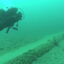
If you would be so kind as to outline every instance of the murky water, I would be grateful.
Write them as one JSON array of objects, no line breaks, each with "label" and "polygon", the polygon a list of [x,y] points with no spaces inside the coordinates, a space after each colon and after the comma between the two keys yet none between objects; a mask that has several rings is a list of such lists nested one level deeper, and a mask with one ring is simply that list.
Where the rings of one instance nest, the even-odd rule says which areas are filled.
[{"label": "murky water", "polygon": [[[22,18],[18,23],[18,29],[17,31],[11,28],[8,34],[6,34],[6,32],[7,28],[3,29],[5,30],[0,31],[0,54],[4,54],[8,52],[19,48],[19,47],[23,47],[24,46],[35,42],[42,39],[47,36],[50,35],[55,34],[61,32],[63,32],[64,30],[64,1],[62,0],[10,0],[12,1],[8,0],[4,1],[6,0],[0,0],[0,9],[2,9],[6,10],[12,7],[15,7],[19,9],[19,12],[20,10],[22,14]],[[4,17],[3,18],[4,20]]]}]

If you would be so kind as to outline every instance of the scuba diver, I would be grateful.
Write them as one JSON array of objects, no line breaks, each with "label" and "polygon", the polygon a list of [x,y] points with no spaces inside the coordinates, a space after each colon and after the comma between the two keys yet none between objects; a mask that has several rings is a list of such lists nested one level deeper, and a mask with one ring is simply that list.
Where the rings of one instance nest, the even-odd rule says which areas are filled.
[{"label": "scuba diver", "polygon": [[[12,27],[13,27],[14,30],[18,30],[18,20],[19,22],[22,18],[22,14],[18,9],[18,8],[13,7],[11,8],[10,8],[6,11],[2,9],[0,9],[0,31],[1,31],[6,28],[7,28],[6,32],[7,34]],[[14,26],[16,22],[16,27],[14,27]]]}]

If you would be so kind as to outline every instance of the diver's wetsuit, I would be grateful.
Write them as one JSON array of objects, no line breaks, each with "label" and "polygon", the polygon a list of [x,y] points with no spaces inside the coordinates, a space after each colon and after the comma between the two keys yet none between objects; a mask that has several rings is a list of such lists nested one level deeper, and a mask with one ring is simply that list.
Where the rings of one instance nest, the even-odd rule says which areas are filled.
[{"label": "diver's wetsuit", "polygon": [[18,12],[18,8],[12,8],[8,9],[8,11],[0,10],[0,31],[4,29],[4,28],[8,28],[6,32],[8,33],[10,28],[14,26],[14,24],[20,20],[21,20],[22,16],[22,13],[20,12]]}]

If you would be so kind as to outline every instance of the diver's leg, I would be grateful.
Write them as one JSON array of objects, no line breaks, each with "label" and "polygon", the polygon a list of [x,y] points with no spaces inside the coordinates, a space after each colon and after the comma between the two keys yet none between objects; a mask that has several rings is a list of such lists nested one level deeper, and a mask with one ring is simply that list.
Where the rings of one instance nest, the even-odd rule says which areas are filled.
[{"label": "diver's leg", "polygon": [[8,33],[11,27],[8,27],[6,31],[6,33]]}]

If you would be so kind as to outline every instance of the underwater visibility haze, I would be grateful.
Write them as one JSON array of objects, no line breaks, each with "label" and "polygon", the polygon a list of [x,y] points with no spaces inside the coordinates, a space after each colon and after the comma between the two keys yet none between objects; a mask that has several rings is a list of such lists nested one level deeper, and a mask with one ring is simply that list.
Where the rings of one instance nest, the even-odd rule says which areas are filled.
[{"label": "underwater visibility haze", "polygon": [[[37,52],[35,52],[37,56],[36,56],[36,58],[34,57],[34,59],[31,60],[31,61],[28,61],[28,63],[27,63],[27,60],[26,63],[24,63],[24,64],[41,64],[44,63],[44,64],[48,64],[49,63],[49,64],[53,64],[54,63],[54,64],[62,64],[60,62],[62,62],[62,58],[59,63],[57,63],[57,61],[55,61],[55,59],[57,59],[59,61],[59,59],[57,59],[58,57],[63,57],[61,56],[61,52],[62,52],[62,55],[64,52],[60,51],[56,48],[56,50],[55,50],[55,48],[50,52],[48,54],[45,54],[45,53],[47,53],[47,51],[49,51],[50,50],[51,46],[54,47],[54,46],[57,46],[58,47],[58,45],[57,42],[59,42],[61,40],[60,36],[59,38],[57,38],[57,40],[56,40],[56,36],[55,35],[57,35],[58,34],[59,35],[61,33],[62,34],[64,32],[64,0],[0,0],[0,56],[1,56],[0,60],[1,61],[0,64],[19,64],[18,62],[17,63],[15,63],[16,61],[14,60],[14,58],[17,58],[17,56],[20,56],[21,55],[21,53],[27,52],[27,54],[29,54],[29,55],[32,54],[33,55],[32,52],[33,49],[35,51],[37,49]],[[57,52],[58,55],[60,56],[57,56],[57,58],[53,57],[54,58],[54,60],[50,61],[52,56],[50,56],[52,54],[52,55],[55,55],[53,53],[56,53]],[[48,45],[48,44],[44,45],[44,46],[37,46],[44,43],[44,42],[47,42],[48,43],[48,42],[51,42],[51,43],[49,43],[49,44],[51,44],[51,45]],[[38,54],[37,53],[43,49],[41,47],[45,47],[45,48],[43,48],[44,51]],[[64,38],[64,34],[62,35],[62,40]],[[52,41],[50,41],[50,39],[49,38],[52,38],[53,39]],[[48,57],[50,56],[50,60],[48,60]],[[44,56],[42,56],[43,52],[44,52]],[[39,60],[36,60],[36,58],[39,58]],[[13,59],[13,61],[10,62],[8,62]],[[53,43],[54,42],[54,46],[51,43]],[[24,59],[26,59],[26,57],[25,56],[22,56],[25,57]],[[30,58],[33,58],[33,56],[32,57],[30,56]],[[20,64],[23,64],[23,63],[20,62]],[[10,59],[6,58],[9,57]],[[33,63],[33,61],[36,61]],[[60,53],[58,54],[59,51]],[[60,43],[59,45],[61,45]],[[31,52],[30,54],[29,52]],[[13,56],[11,56],[12,54]],[[3,58],[5,59],[3,60]],[[45,58],[45,60],[43,60]],[[54,61],[56,62],[54,63]],[[59,46],[62,47],[62,46]],[[53,37],[53,36],[55,36]],[[53,40],[55,40],[53,41]],[[29,50],[31,50],[29,51]],[[16,52],[16,51],[18,51]],[[55,52],[55,51],[57,51]],[[20,52],[22,52],[20,53]],[[15,55],[15,54],[17,54]],[[48,56],[48,55],[50,55]],[[46,62],[46,61],[48,61]],[[49,62],[47,63],[47,62]],[[49,39],[49,40],[48,39]],[[64,45],[64,44],[63,44]],[[48,46],[47,46],[48,45]],[[40,48],[39,48],[40,47]],[[55,50],[55,51],[54,51]],[[27,52],[28,51],[28,52]],[[28,58],[28,57],[27,57]],[[43,61],[42,60],[43,60]],[[13,63],[14,62],[14,63]]]}]

